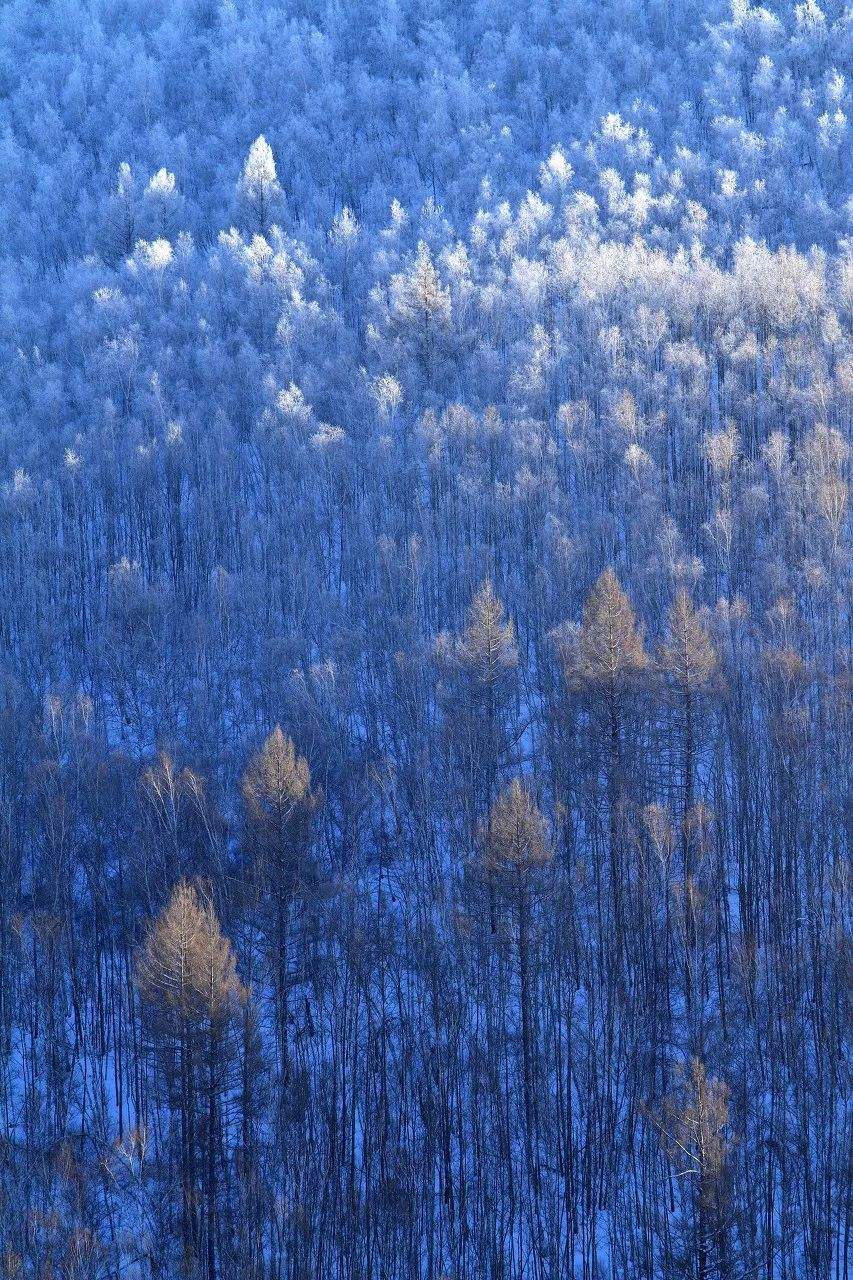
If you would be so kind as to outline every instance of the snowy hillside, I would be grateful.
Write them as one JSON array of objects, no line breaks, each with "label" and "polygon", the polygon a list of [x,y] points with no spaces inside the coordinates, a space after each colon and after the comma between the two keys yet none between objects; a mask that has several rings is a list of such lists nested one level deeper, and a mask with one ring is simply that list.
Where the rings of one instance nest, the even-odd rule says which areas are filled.
[{"label": "snowy hillside", "polygon": [[837,0],[751,7],[747,0],[328,0],[6,0],[0,27],[0,1278],[50,1280],[843,1280],[849,1267],[851,590],[848,496],[853,395],[852,12]]}]

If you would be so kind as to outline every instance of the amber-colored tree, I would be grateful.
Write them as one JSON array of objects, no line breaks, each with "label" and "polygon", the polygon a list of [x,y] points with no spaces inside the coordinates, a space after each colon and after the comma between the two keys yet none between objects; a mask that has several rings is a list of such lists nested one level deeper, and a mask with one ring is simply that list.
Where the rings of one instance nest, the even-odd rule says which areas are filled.
[{"label": "amber-colored tree", "polygon": [[[215,1280],[217,1273],[217,1113],[227,1033],[249,996],[237,976],[235,955],[228,939],[222,934],[214,906],[184,879],[176,885],[167,904],[151,925],[136,957],[136,980],[158,1042],[166,1050],[164,1061],[174,1061],[177,1074],[181,1143],[183,1265],[188,1276],[203,1257],[207,1280]],[[199,1092],[203,1093],[206,1113],[203,1121],[199,1113]],[[199,1201],[204,1205],[203,1218],[198,1213]]]},{"label": "amber-colored tree", "polygon": [[566,673],[569,685],[590,693],[603,709],[607,742],[607,782],[610,836],[610,864],[617,942],[620,949],[624,942],[622,920],[622,872],[620,852],[620,814],[625,802],[623,770],[623,698],[643,681],[649,668],[649,659],[633,609],[612,568],[608,567],[602,572],[586,599],[576,648],[570,654]]},{"label": "amber-colored tree", "polygon": [[646,670],[649,661],[633,609],[613,569],[609,566],[602,573],[592,588],[584,605],[579,642],[580,661],[579,673],[587,683],[604,691],[608,697],[616,698],[630,681]]},{"label": "amber-colored tree", "polygon": [[463,720],[473,764],[480,763],[481,769],[472,769],[472,781],[480,774],[480,793],[486,809],[494,798],[499,761],[506,746],[506,704],[511,691],[510,682],[519,661],[513,623],[505,617],[503,604],[495,593],[492,582],[487,579],[476,593],[470,605],[464,630],[449,647],[444,639],[440,643],[440,652],[448,651],[448,656],[462,677]]},{"label": "amber-colored tree", "polygon": [[306,880],[314,817],[322,798],[322,791],[312,789],[310,768],[306,759],[298,755],[293,742],[276,726],[258,753],[251,760],[242,778],[242,792],[250,836],[255,848],[262,880],[271,893],[273,903],[276,1001],[279,1048],[284,1078],[288,1076],[288,952],[291,911],[300,886]]},{"label": "amber-colored tree", "polygon": [[695,917],[690,905],[693,900],[693,880],[691,824],[689,816],[694,807],[696,760],[696,720],[697,700],[708,688],[717,668],[717,654],[710,636],[687,591],[681,587],[677,593],[669,610],[667,636],[659,651],[659,660],[662,671],[671,684],[681,712],[682,764],[682,804],[681,819],[684,903],[687,914],[687,937],[689,946],[695,941]]},{"label": "amber-colored tree", "polygon": [[535,875],[550,864],[554,856],[549,824],[529,792],[516,777],[496,800],[481,833],[482,859],[488,871],[500,877],[507,877],[515,905],[517,928],[516,932],[520,985],[523,1087],[526,1124],[528,1162],[532,1178],[537,1176],[532,1156],[532,1136],[534,1128],[534,1112],[532,1056],[533,1048],[533,1022],[531,1004],[530,928],[531,883]]},{"label": "amber-colored tree", "polygon": [[661,668],[671,681],[682,704],[684,716],[683,737],[683,812],[687,812],[693,805],[695,777],[695,704],[697,696],[707,689],[717,668],[717,654],[710,635],[686,590],[680,588],[668,612],[667,640],[660,646],[659,659]]},{"label": "amber-colored tree", "polygon": [[729,1089],[724,1082],[708,1077],[705,1066],[695,1056],[679,1091],[665,1100],[658,1124],[668,1154],[681,1176],[690,1179],[695,1188],[695,1254],[698,1280],[708,1280],[711,1275],[724,1277],[728,1275],[728,1256],[724,1218],[726,1164],[731,1144],[727,1136]]},{"label": "amber-colored tree", "polygon": [[[463,631],[456,636],[441,635],[435,650],[444,675],[443,688],[446,727],[450,741],[454,768],[460,783],[460,800],[466,820],[465,840],[473,843],[480,825],[485,821],[497,792],[501,767],[508,754],[511,740],[509,706],[513,693],[513,681],[518,663],[518,651],[513,623],[505,617],[504,606],[487,579],[472,598]],[[495,923],[494,887],[491,882],[491,872],[487,870],[490,918],[494,930]]]}]

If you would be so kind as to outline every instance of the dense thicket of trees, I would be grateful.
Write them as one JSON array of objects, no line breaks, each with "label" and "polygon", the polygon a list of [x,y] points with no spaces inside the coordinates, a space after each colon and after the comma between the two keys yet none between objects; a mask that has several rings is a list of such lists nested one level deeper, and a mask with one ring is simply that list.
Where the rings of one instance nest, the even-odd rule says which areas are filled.
[{"label": "dense thicket of trees", "polygon": [[447,3],[334,4],[12,0],[0,11],[0,472],[0,1276],[30,1280],[517,1280],[842,1280],[850,1266],[850,552],[847,502],[853,378],[853,262],[848,241],[850,20],[840,3]]}]

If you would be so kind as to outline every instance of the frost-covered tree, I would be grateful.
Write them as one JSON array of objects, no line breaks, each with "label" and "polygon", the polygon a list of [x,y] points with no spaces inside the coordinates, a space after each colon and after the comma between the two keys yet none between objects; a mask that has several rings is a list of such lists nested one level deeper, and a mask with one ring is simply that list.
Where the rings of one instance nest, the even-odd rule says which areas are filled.
[{"label": "frost-covered tree", "polygon": [[237,191],[246,204],[254,221],[256,230],[262,234],[266,233],[276,209],[281,192],[272,148],[262,134],[252,144],[245,160]]}]

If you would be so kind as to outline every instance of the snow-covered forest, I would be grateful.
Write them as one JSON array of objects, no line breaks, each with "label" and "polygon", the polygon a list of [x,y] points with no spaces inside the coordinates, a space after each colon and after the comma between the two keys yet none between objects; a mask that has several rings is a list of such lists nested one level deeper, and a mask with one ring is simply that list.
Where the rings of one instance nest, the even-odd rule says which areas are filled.
[{"label": "snow-covered forest", "polygon": [[116,0],[3,0],[0,24],[0,1266],[2,1280],[845,1280],[853,1251],[851,1059],[851,590],[848,491],[853,372],[853,10],[832,0]]}]

